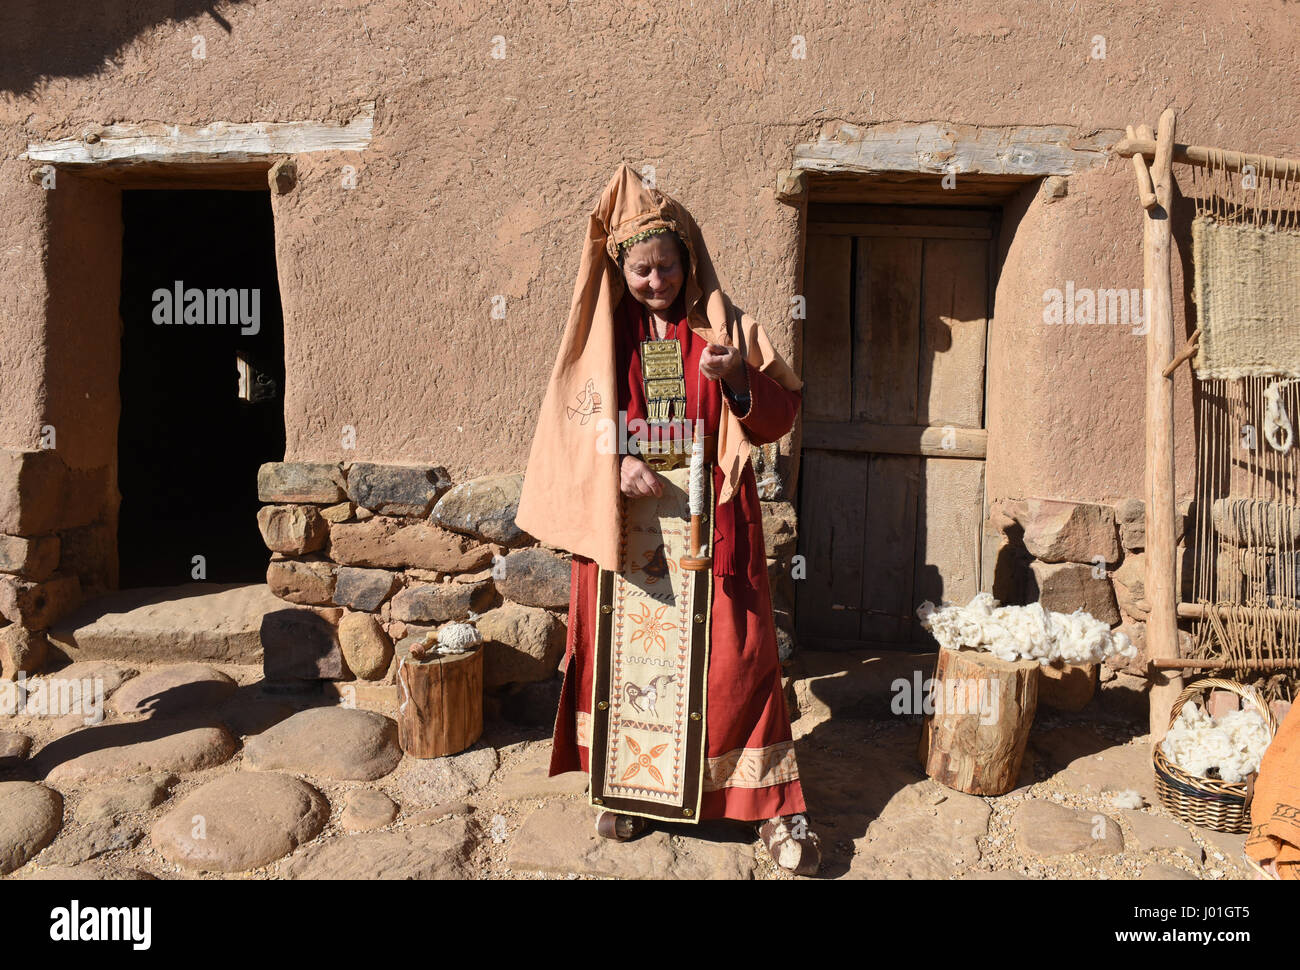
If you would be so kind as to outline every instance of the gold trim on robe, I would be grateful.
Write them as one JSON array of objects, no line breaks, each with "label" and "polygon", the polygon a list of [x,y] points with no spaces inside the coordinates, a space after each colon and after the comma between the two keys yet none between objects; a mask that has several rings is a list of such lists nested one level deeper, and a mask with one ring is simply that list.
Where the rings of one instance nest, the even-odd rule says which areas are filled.
[{"label": "gold trim on robe", "polygon": [[798,780],[799,776],[793,740],[761,748],[738,748],[717,757],[708,758],[704,783],[705,792],[726,788],[762,788]]}]

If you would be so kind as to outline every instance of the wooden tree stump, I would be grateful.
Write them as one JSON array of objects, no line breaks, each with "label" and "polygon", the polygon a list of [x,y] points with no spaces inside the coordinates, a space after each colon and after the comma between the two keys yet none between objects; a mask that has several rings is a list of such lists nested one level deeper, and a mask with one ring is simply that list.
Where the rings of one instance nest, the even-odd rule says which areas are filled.
[{"label": "wooden tree stump", "polygon": [[404,656],[398,668],[398,713],[399,743],[404,752],[416,758],[427,759],[453,754],[465,750],[481,737],[483,726],[483,649],[477,647],[468,653],[443,656],[432,654],[422,661]]},{"label": "wooden tree stump", "polygon": [[1001,795],[1015,788],[1037,703],[1039,664],[1035,661],[1006,662],[985,651],[940,649],[932,692],[934,714],[926,717],[919,753],[928,776],[948,787],[975,795]]},{"label": "wooden tree stump", "polygon": [[1074,713],[1082,711],[1091,701],[1095,695],[1099,678],[1099,664],[1065,664],[1058,660],[1052,664],[1040,666],[1038,705],[1056,710]]}]

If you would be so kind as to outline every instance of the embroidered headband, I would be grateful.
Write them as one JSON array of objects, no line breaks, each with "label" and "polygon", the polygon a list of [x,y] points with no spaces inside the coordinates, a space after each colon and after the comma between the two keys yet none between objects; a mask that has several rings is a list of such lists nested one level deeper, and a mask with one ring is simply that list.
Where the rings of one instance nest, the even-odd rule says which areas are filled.
[{"label": "embroidered headband", "polygon": [[673,231],[669,226],[661,226],[644,230],[630,237],[619,245],[619,249],[624,252],[633,245],[639,242],[656,235]]}]

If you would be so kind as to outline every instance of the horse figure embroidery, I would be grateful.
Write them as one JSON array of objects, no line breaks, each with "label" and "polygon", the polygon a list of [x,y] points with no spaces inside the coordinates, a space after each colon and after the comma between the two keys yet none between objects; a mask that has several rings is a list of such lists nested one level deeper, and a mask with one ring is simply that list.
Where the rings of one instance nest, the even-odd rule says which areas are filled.
[{"label": "horse figure embroidery", "polygon": [[630,682],[625,685],[625,694],[630,705],[639,713],[649,713],[658,718],[656,706],[660,691],[672,683],[676,679],[676,674],[658,675],[642,687]]}]

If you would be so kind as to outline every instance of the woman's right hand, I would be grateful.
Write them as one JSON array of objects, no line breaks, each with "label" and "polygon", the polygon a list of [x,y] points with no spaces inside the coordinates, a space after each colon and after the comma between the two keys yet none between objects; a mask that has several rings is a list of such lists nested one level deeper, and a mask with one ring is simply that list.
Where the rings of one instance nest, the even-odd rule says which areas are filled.
[{"label": "woman's right hand", "polygon": [[622,458],[620,469],[620,488],[623,495],[633,498],[662,496],[663,487],[658,475],[639,456],[627,455]]}]

